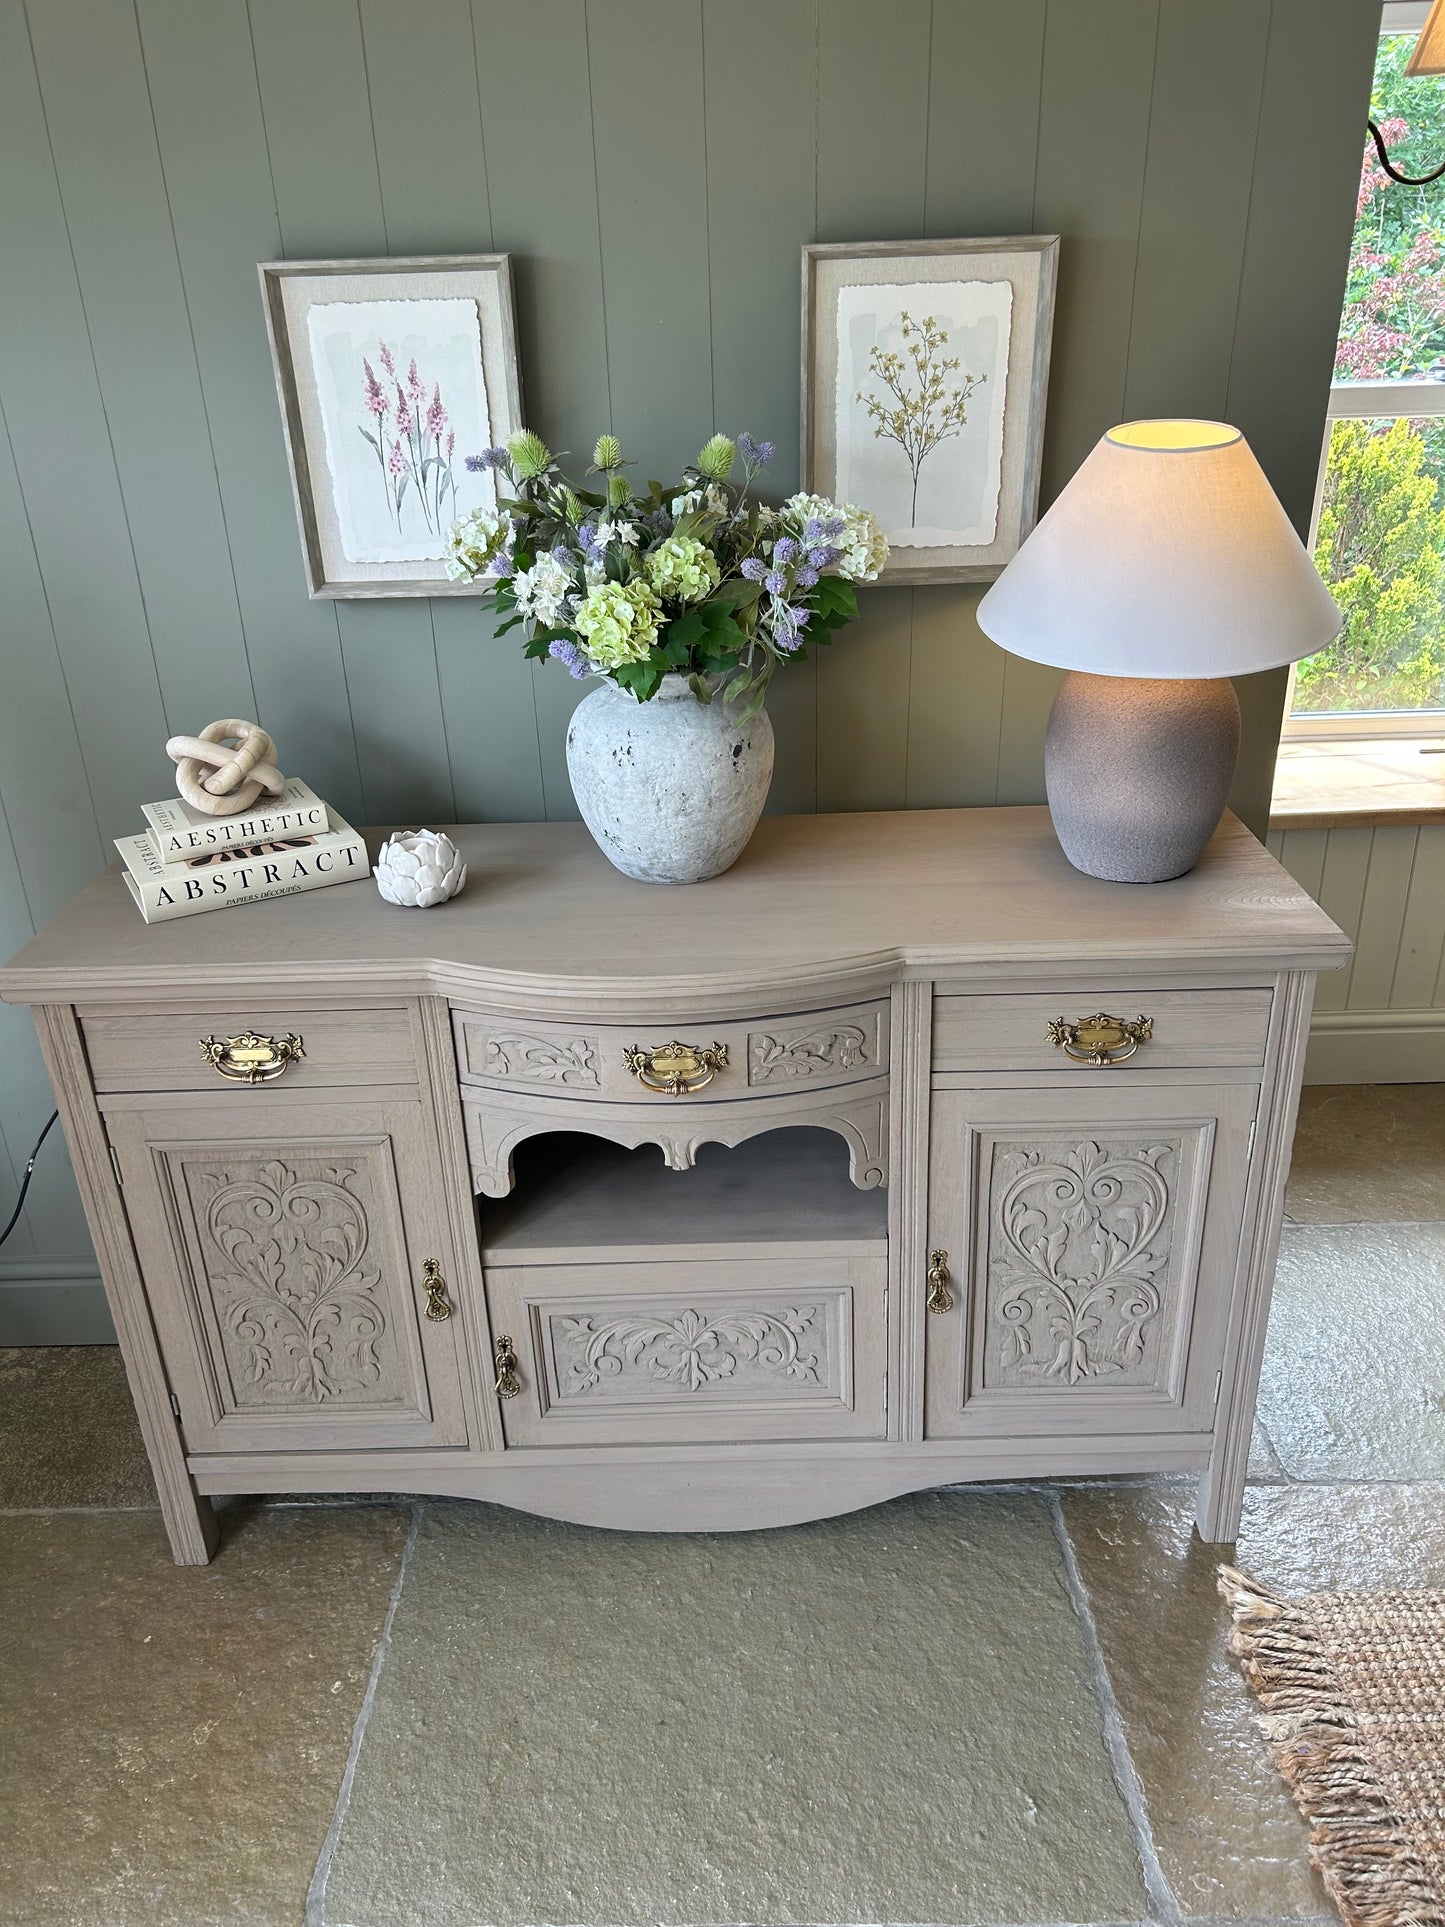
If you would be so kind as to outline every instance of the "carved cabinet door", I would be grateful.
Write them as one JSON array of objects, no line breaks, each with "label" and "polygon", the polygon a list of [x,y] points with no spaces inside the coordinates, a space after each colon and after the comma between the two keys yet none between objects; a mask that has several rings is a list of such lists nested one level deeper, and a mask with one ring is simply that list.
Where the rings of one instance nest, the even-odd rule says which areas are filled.
[{"label": "carved cabinet door", "polygon": [[940,1090],[933,1096],[928,1245],[949,1254],[952,1305],[926,1313],[926,1432],[933,1437],[1121,1437],[1210,1430],[1239,1245],[1250,1134],[1259,1094],[1256,1083],[1164,1084],[1114,1070],[1081,1076],[1076,1087]]},{"label": "carved cabinet door", "polygon": [[430,1114],[416,1098],[377,1100],[362,1092],[347,1104],[303,1105],[280,1095],[241,1088],[224,1096],[113,1099],[105,1114],[124,1200],[189,1452],[326,1450],[465,1444],[459,1314],[452,1293],[426,1292],[428,1258],[443,1281],[452,1274],[438,1157]]}]

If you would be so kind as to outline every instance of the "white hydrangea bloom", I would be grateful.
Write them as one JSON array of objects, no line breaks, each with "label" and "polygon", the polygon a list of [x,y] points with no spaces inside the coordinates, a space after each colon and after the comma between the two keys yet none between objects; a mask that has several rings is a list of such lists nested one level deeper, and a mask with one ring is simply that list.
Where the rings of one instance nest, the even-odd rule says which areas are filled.
[{"label": "white hydrangea bloom", "polygon": [[478,508],[453,524],[447,533],[445,572],[451,580],[475,579],[483,576],[505,547],[511,534],[510,520],[484,508]]},{"label": "white hydrangea bloom", "polygon": [[889,543],[875,517],[867,510],[848,503],[840,504],[819,495],[800,493],[790,498],[783,506],[783,514],[799,533],[809,520],[829,521],[841,517],[845,525],[843,532],[829,544],[843,551],[836,567],[838,573],[853,580],[867,583],[875,581],[889,553]]},{"label": "white hydrangea bloom", "polygon": [[702,504],[703,496],[701,489],[694,489],[671,499],[670,512],[675,519],[696,510]]},{"label": "white hydrangea bloom", "polygon": [[514,579],[516,605],[519,612],[545,627],[555,624],[561,616],[564,602],[572,586],[569,572],[549,553],[540,557],[529,570],[519,572]]}]

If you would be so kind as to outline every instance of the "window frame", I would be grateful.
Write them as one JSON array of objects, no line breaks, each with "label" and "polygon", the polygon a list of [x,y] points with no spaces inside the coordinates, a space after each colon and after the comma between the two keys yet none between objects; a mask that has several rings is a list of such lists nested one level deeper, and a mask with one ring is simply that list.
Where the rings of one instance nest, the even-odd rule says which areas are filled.
[{"label": "window frame", "polygon": [[[1331,383],[1308,536],[1309,552],[1314,553],[1333,423],[1349,419],[1445,418],[1445,379],[1338,382]],[[1291,664],[1280,740],[1296,743],[1410,737],[1439,737],[1445,733],[1445,708],[1292,714],[1297,666]],[[1407,32],[1420,32],[1431,0],[1387,0],[1381,9],[1380,38]]]}]

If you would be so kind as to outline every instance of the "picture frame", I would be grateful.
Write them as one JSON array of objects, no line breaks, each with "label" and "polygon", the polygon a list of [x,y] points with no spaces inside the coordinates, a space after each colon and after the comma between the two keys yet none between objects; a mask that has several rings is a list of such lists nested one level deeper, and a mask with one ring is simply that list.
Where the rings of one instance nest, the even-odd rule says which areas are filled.
[{"label": "picture frame", "polygon": [[878,579],[885,586],[991,581],[1011,559],[1036,520],[1059,250],[1058,235],[1028,236],[805,245],[802,251],[802,473],[804,490],[871,510],[890,539],[890,556]]},{"label": "picture frame", "polygon": [[262,262],[258,268],[309,592],[314,599],[478,595],[480,584],[448,580],[443,560],[446,528],[469,510],[496,504],[493,472],[468,469],[465,459],[504,442],[523,424],[510,256],[486,255]]}]

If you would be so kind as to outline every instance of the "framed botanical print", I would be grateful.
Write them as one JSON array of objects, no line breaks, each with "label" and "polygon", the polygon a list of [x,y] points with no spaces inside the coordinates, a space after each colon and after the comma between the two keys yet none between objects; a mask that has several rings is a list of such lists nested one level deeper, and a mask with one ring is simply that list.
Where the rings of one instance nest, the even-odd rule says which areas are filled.
[{"label": "framed botanical print", "polygon": [[805,490],[870,509],[882,525],[892,550],[879,580],[897,585],[991,580],[1013,556],[1036,517],[1059,242],[1054,236],[804,246],[802,464]]},{"label": "framed botanical print", "polygon": [[259,270],[309,587],[315,597],[372,597],[477,594],[475,582],[450,582],[444,568],[446,530],[460,517],[497,501],[493,471],[467,461],[504,442],[522,423],[509,256],[490,255],[262,263]]}]

